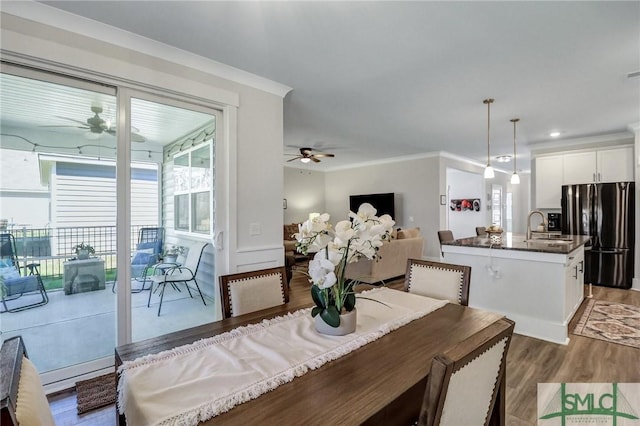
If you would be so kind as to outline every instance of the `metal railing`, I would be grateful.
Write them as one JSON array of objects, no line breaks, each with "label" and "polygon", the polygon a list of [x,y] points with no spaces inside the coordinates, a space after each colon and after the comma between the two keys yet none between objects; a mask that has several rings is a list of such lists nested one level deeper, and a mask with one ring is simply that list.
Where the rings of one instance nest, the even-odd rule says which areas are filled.
[{"label": "metal railing", "polygon": [[[11,227],[0,231],[10,233],[15,237],[17,254],[21,265],[38,262],[40,275],[45,279],[57,279],[62,278],[63,268],[62,263],[75,257],[74,247],[82,242],[93,247],[95,251],[95,256],[101,257],[105,262],[105,270],[116,268],[116,249],[117,235],[115,226],[97,226],[95,227],[71,227],[49,228]],[[134,252],[141,228],[154,227],[158,225],[136,225],[131,227],[131,250]]]}]

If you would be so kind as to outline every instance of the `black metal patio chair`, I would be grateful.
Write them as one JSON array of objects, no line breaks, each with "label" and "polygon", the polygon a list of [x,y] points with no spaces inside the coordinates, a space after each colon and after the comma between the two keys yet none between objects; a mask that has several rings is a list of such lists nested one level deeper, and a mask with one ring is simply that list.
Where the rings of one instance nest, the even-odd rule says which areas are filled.
[{"label": "black metal patio chair", "polygon": [[2,306],[0,313],[9,312],[16,312],[44,305],[48,303],[49,299],[38,269],[40,265],[37,263],[30,263],[21,267],[18,258],[16,244],[14,236],[9,233],[0,234],[0,290]]}]

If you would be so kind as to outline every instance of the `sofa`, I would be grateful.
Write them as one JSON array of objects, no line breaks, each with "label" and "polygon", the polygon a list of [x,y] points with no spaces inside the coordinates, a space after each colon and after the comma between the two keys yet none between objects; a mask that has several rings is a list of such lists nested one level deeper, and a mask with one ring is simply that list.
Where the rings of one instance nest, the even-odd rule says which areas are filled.
[{"label": "sofa", "polygon": [[421,235],[419,228],[412,228],[403,230],[394,231],[391,241],[385,242],[378,252],[379,260],[374,260],[362,259],[355,263],[348,264],[346,272],[346,278],[366,283],[376,283],[393,278],[405,275],[408,258],[422,259],[424,239]]}]

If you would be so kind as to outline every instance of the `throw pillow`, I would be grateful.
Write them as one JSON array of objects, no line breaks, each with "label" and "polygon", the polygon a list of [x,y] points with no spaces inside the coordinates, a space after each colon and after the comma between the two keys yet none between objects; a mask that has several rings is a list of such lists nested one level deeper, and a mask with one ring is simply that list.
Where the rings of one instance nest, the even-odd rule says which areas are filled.
[{"label": "throw pillow", "polygon": [[11,266],[12,267],[4,267],[0,268],[0,277],[3,281],[8,280],[10,280],[20,278],[20,274],[19,273],[15,267]]},{"label": "throw pillow", "polygon": [[417,227],[416,228],[412,228],[400,230],[397,233],[397,239],[415,238],[420,236],[420,229],[421,228]]}]

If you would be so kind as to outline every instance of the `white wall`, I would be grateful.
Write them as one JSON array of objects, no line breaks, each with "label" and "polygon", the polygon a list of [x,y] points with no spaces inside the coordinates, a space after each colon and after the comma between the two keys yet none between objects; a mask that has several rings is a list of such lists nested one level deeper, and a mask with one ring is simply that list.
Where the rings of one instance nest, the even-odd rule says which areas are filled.
[{"label": "white wall", "polygon": [[287,208],[283,210],[284,223],[286,224],[303,222],[308,219],[309,213],[314,212],[321,213],[325,212],[325,173],[323,172],[301,169],[290,167],[284,167],[284,197],[287,201]]},{"label": "white wall", "polygon": [[[486,226],[486,210],[491,207],[486,200],[485,193],[485,182],[482,174],[466,172],[451,168],[447,168],[446,175],[448,191],[447,207],[448,223],[448,229],[451,230],[455,238],[461,238],[475,236],[476,234],[475,228],[479,226]],[[461,199],[476,199],[480,199],[480,211],[473,210],[461,211],[451,210],[450,200]]]},{"label": "white wall", "polygon": [[[227,270],[231,272],[242,269],[256,269],[262,266],[283,264],[282,231],[282,204],[283,182],[282,166],[283,150],[283,97],[286,92],[266,91],[217,76],[207,70],[216,68],[204,59],[159,44],[146,48],[149,41],[96,23],[88,25],[87,20],[65,15],[66,25],[61,25],[56,21],[57,28],[8,14],[5,7],[2,13],[1,46],[7,56],[18,63],[31,64],[41,68],[61,71],[66,74],[92,74],[95,80],[115,78],[121,81],[131,81],[141,85],[177,93],[220,106],[225,112],[225,138],[227,157],[223,159],[229,178],[225,188],[229,195],[228,205],[224,206],[230,230],[225,240],[225,247],[229,252]],[[82,35],[81,32],[105,32],[104,37]],[[250,235],[251,224],[257,224],[261,231],[256,235]],[[38,4],[19,5],[15,7],[28,7],[42,9]],[[53,19],[56,12],[52,10],[42,19]],[[108,43],[112,39],[120,45]]]},{"label": "white wall", "polygon": [[439,252],[439,244],[437,238],[437,231],[439,227],[439,215],[438,176],[439,168],[437,155],[426,158],[397,162],[358,167],[351,169],[327,172],[325,176],[325,195],[326,211],[332,215],[332,222],[346,219],[349,209],[349,195],[394,192],[395,196],[396,227],[406,228],[415,227],[420,227],[425,238],[425,246],[423,250],[423,256],[430,257],[437,257]]}]

